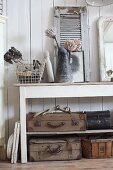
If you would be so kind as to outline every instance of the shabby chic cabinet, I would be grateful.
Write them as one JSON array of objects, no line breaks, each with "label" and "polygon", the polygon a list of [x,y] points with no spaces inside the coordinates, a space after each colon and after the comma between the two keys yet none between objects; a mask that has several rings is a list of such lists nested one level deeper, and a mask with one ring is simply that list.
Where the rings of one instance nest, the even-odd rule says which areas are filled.
[{"label": "shabby chic cabinet", "polygon": [[20,98],[20,116],[21,130],[20,134],[21,138],[21,162],[23,163],[27,163],[27,135],[36,135],[63,134],[68,134],[87,133],[110,133],[112,132],[113,134],[113,130],[112,129],[104,130],[88,130],[84,131],[68,132],[26,132],[26,99],[41,98],[64,98],[87,97],[98,97],[105,96],[103,97],[109,96],[113,96],[113,83],[111,82],[105,82],[101,83],[101,82],[96,83],[92,82],[94,83],[76,83],[70,84],[64,83],[49,83],[29,84],[16,84],[15,86],[19,88]]}]

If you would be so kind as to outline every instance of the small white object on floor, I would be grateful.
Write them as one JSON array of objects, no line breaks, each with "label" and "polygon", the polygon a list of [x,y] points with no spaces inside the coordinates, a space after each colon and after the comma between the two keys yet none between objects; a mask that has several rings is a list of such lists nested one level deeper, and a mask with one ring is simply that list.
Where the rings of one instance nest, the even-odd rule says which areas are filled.
[{"label": "small white object on floor", "polygon": [[7,158],[11,160],[11,163],[17,163],[18,149],[19,141],[20,127],[20,123],[19,122],[15,122],[14,133],[9,137],[7,147]]},{"label": "small white object on floor", "polygon": [[11,134],[8,140],[7,147],[7,158],[10,159],[11,159],[12,150],[13,144],[13,142],[14,134]]},{"label": "small white object on floor", "polygon": [[14,133],[13,143],[12,152],[11,159],[11,163],[17,163],[17,159],[18,149],[19,141],[20,127],[20,123],[19,122],[15,122]]}]

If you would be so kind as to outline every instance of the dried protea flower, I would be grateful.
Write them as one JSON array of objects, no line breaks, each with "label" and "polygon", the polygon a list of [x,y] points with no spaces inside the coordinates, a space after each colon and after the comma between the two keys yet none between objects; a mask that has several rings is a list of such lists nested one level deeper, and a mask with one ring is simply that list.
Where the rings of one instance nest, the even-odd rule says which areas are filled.
[{"label": "dried protea flower", "polygon": [[46,36],[47,36],[54,39],[56,35],[55,36],[55,32],[54,28],[48,28],[45,32]]},{"label": "dried protea flower", "polygon": [[77,51],[81,51],[81,41],[77,39],[73,40],[67,40],[64,45],[64,46],[68,51],[73,52]]},{"label": "dried protea flower", "polygon": [[56,37],[55,33],[55,29],[53,27],[48,29],[45,31],[46,36],[50,37],[48,38],[53,38],[56,42],[58,49],[59,47]]},{"label": "dried protea flower", "polygon": [[22,61],[22,56],[21,52],[14,47],[11,47],[4,55],[4,59],[5,61],[11,63],[9,64],[13,64],[13,62],[17,63]]}]

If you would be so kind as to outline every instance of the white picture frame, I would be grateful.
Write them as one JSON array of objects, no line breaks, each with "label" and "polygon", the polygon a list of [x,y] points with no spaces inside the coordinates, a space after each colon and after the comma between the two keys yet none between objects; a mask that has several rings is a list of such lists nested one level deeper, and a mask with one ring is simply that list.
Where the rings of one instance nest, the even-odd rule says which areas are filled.
[{"label": "white picture frame", "polygon": [[[113,17],[100,17],[98,21],[98,32],[99,36],[98,40],[99,44],[99,57],[100,73],[100,81],[111,81],[111,79],[113,76],[113,68],[112,64],[113,62],[112,55],[111,56],[110,51],[109,49],[108,51],[108,44],[109,45],[108,41],[106,42],[104,42],[105,33],[106,29],[108,32],[108,30],[113,24]],[[110,40],[110,46],[112,45],[113,47],[113,39],[111,34],[110,39],[111,39],[112,37],[112,41]],[[104,29],[105,25],[106,22],[112,23],[110,24],[105,28]],[[113,53],[112,52],[111,50],[111,53]],[[108,52],[109,51],[109,53],[106,52]],[[112,50],[112,47],[111,49]]]}]

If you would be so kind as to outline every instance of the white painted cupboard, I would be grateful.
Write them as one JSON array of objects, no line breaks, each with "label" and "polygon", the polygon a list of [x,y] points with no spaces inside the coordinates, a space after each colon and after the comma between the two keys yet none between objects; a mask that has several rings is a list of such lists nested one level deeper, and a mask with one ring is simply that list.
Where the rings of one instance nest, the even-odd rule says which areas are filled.
[{"label": "white painted cupboard", "polygon": [[[60,83],[56,83],[50,84],[45,83],[43,84],[20,84],[14,85],[17,86],[19,88],[20,100],[20,121],[21,129],[20,133],[21,141],[21,162],[23,163],[27,163],[27,135],[39,135],[43,134],[44,137],[44,135],[67,134],[86,133],[105,133],[112,132],[113,134],[113,130],[112,129],[104,130],[90,130],[81,132],[77,131],[73,132],[56,132],[52,133],[48,132],[26,132],[26,122],[27,104],[26,106],[27,99],[32,99],[39,98],[37,99],[43,98],[49,100],[47,99],[62,98],[74,98],[78,97],[79,98],[90,97],[113,96],[113,83],[84,83],[80,84],[80,83],[73,84],[69,84],[63,83],[65,84]],[[37,102],[37,106],[38,108],[38,104]]]}]

